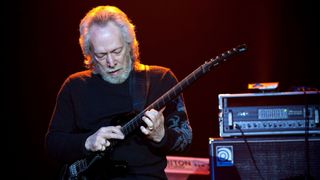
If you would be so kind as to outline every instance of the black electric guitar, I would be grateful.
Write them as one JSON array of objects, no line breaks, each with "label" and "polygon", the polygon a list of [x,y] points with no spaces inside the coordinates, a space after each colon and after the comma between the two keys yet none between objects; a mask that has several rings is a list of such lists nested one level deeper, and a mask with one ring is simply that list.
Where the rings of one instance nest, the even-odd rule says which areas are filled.
[{"label": "black electric guitar", "polygon": [[[229,50],[216,57],[211,59],[200,66],[170,89],[160,97],[141,112],[134,117],[121,127],[121,130],[125,136],[129,134],[139,127],[141,126],[142,122],[141,118],[142,118],[147,110],[153,109],[160,110],[168,102],[172,100],[178,96],[185,88],[189,86],[203,75],[210,71],[212,68],[217,66],[232,56],[243,52],[247,50],[247,46],[244,44]],[[75,180],[86,179],[85,176],[86,172],[98,161],[104,158],[106,154],[115,145],[116,141],[111,141],[111,145],[107,147],[106,151],[94,153],[85,158],[79,160],[69,165],[65,165],[64,171],[62,177],[63,180]]]}]

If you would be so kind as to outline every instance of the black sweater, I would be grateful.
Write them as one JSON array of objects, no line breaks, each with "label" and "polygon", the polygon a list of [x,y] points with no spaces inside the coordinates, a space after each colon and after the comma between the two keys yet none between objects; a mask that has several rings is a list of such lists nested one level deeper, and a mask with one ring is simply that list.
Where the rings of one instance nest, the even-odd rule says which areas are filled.
[{"label": "black sweater", "polygon": [[[46,144],[49,155],[63,163],[71,163],[85,157],[90,153],[86,150],[84,145],[87,138],[102,126],[115,125],[113,119],[118,116],[133,111],[132,98],[130,88],[130,84],[132,73],[138,73],[134,70],[123,84],[111,84],[105,81],[98,75],[88,70],[70,75],[65,81],[58,94],[55,107],[46,137]],[[125,160],[131,169],[133,174],[149,174],[161,178],[165,177],[163,170],[166,165],[166,156],[168,153],[185,151],[191,143],[192,137],[192,131],[188,119],[182,95],[166,104],[166,108],[164,112],[165,120],[165,136],[161,142],[157,143],[147,139],[141,133],[139,128],[126,136],[125,140],[121,140],[114,148],[111,152],[110,157],[114,160]],[[150,86],[147,101],[147,105],[153,102],[177,83],[177,79],[170,69],[158,66],[150,66]],[[126,123],[126,120],[122,120],[121,125]]]}]

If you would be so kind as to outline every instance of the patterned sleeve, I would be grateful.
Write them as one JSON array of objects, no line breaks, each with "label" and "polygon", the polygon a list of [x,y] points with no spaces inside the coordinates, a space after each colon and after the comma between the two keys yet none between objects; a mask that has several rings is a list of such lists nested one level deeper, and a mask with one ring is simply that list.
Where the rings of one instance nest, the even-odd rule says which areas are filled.
[{"label": "patterned sleeve", "polygon": [[184,104],[182,96],[177,96],[179,97],[175,99],[172,104],[174,105],[176,109],[175,112],[169,115],[166,121],[168,130],[174,131],[174,133],[177,137],[173,145],[170,149],[170,151],[176,151],[180,152],[183,151],[191,144],[192,140],[192,129],[191,129],[187,115],[186,109]]},{"label": "patterned sleeve", "polygon": [[[157,147],[161,152],[166,153],[183,152],[188,149],[192,142],[192,129],[190,125],[187,112],[182,93],[166,104],[166,107],[164,112],[165,122],[165,135],[161,142],[152,144]],[[162,89],[157,93],[164,93],[178,83],[178,81],[176,77],[171,70],[167,69],[167,70],[163,75],[160,81],[157,85],[157,89]]]}]

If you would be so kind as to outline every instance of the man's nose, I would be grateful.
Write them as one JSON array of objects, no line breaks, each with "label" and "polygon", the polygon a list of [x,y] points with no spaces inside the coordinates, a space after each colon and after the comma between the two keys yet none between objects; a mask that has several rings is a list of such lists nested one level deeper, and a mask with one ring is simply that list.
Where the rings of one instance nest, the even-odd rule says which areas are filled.
[{"label": "man's nose", "polygon": [[117,63],[113,56],[111,54],[107,54],[107,56],[106,60],[107,64],[109,67],[113,67],[117,65]]}]

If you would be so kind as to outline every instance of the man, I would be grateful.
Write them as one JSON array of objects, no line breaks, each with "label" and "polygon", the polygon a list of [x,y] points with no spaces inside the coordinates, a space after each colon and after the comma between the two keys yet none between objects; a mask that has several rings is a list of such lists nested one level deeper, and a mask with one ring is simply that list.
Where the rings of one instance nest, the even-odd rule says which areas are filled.
[{"label": "man", "polygon": [[[55,107],[46,137],[46,145],[49,155],[67,165],[65,176],[85,177],[91,179],[167,179],[164,170],[166,166],[166,154],[186,151],[192,142],[192,130],[190,126],[182,95],[173,98],[164,104],[159,103],[149,109],[143,109],[154,102],[178,82],[175,76],[170,69],[158,66],[147,66],[139,63],[139,55],[138,42],[135,35],[134,26],[125,14],[115,6],[98,6],[87,13],[80,23],[80,36],[79,41],[85,58],[84,62],[88,70],[70,75],[63,84],[58,94]],[[131,112],[143,112],[142,118],[134,119],[138,116],[127,116]],[[85,172],[78,169],[84,167],[78,164],[85,161]],[[98,161],[91,160],[99,156]]]}]

